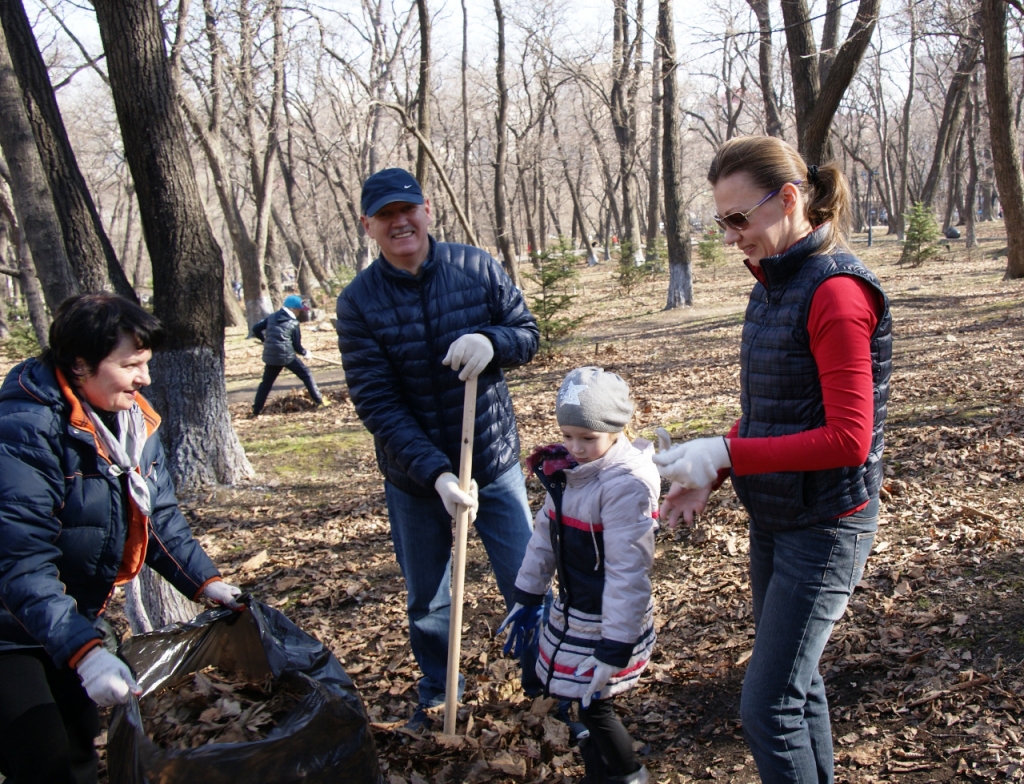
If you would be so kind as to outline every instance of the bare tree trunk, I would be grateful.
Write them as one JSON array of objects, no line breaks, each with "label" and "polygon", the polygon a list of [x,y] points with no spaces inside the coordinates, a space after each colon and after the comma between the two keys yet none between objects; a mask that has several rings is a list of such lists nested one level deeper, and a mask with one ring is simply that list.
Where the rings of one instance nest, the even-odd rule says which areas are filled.
[{"label": "bare tree trunk", "polygon": [[[420,40],[419,80],[417,98],[417,126],[423,138],[430,139],[430,120],[429,107],[431,60],[430,44],[431,26],[427,0],[415,0],[419,18]],[[422,144],[417,148],[416,173],[416,178],[425,188],[429,161],[425,150]]]},{"label": "bare tree trunk", "polygon": [[981,23],[985,55],[986,90],[992,151],[996,181],[1004,215],[1008,246],[1007,252],[1008,258],[1004,279],[1016,279],[1024,277],[1024,178],[1012,115],[1013,93],[1010,79],[1007,40],[1007,6],[1004,0],[981,0]]},{"label": "bare tree trunk", "polygon": [[173,623],[191,620],[205,608],[201,605],[193,602],[179,592],[159,575],[147,566],[143,566],[141,572],[125,586],[125,614],[132,632],[135,635],[156,630]]},{"label": "bare tree trunk", "polygon": [[507,111],[508,95],[505,79],[505,39],[504,16],[500,0],[493,0],[497,22],[498,44],[496,59],[496,84],[498,104],[496,118],[496,130],[497,134],[494,189],[496,241],[506,270],[517,287],[521,287],[517,261],[513,254],[507,224],[507,201],[505,183],[507,160]]},{"label": "bare tree trunk", "polygon": [[[903,108],[899,168],[899,178],[896,203],[897,208],[896,221],[897,238],[902,242],[905,236],[906,213],[908,209],[908,175],[912,101],[915,89],[917,35],[916,12],[912,1],[908,8],[910,16],[909,68],[907,92]],[[909,246],[904,246],[906,252]]]},{"label": "bare tree trunk", "polygon": [[50,191],[61,224],[65,253],[83,291],[111,291],[134,301],[138,300],[121,267],[103,226],[70,144],[47,71],[21,0],[4,0],[0,5],[0,17],[17,80],[20,85],[28,120],[34,135],[44,174],[48,178]]},{"label": "bare tree trunk", "polygon": [[[18,269],[6,269],[2,271],[19,284],[25,299],[30,319],[37,341],[42,349],[47,347],[50,321],[43,295],[32,260],[25,229],[16,218],[13,199],[9,196],[6,177],[0,188],[0,214],[5,220],[0,221],[0,263],[7,260],[7,244],[14,245]],[[5,300],[7,284],[3,282],[3,289],[0,293],[0,300]],[[5,315],[3,329],[7,328]]]},{"label": "bare tree trunk", "polygon": [[968,143],[968,162],[969,172],[965,195],[966,218],[965,223],[965,240],[967,248],[971,249],[977,246],[976,230],[978,181],[979,173],[977,143],[977,135],[980,122],[979,77],[976,70],[972,75],[965,108],[967,126],[966,131]]},{"label": "bare tree trunk", "polygon": [[648,218],[646,238],[646,257],[648,261],[654,261],[656,257],[656,240],[659,235],[660,212],[659,200],[661,181],[661,134],[662,97],[661,82],[663,76],[661,69],[661,48],[656,43],[653,48],[652,63],[651,133],[650,148],[650,168],[648,202]]},{"label": "bare tree trunk", "polygon": [[138,194],[140,214],[154,273],[154,311],[168,329],[168,347],[154,358],[154,399],[165,417],[160,428],[178,490],[191,491],[217,482],[231,484],[254,473],[230,424],[224,376],[224,269],[221,253],[208,224],[192,166],[187,136],[178,108],[163,43],[163,29],[156,0],[95,0],[94,5],[107,59],[110,82],[127,159]]},{"label": "bare tree trunk", "polygon": [[[636,73],[633,69],[633,54],[642,33],[641,24],[637,25],[637,36],[635,41],[629,41],[629,14],[626,0],[614,0],[614,17],[612,71],[613,80],[610,95],[613,130],[619,149],[622,233],[621,242],[629,245],[632,253],[636,255],[640,253],[640,240],[633,169],[636,149]],[[642,0],[638,0],[638,9],[642,8]]]},{"label": "bare tree trunk", "polygon": [[767,135],[781,138],[783,134],[782,122],[774,87],[773,64],[772,28],[768,0],[747,0],[758,21],[759,35],[759,81],[765,113],[765,128]]},{"label": "bare tree trunk", "polygon": [[464,183],[463,202],[463,211],[468,222],[472,224],[471,200],[470,154],[471,146],[468,100],[467,93],[468,49],[468,18],[466,6],[466,0],[461,0],[463,18],[462,41],[461,76],[461,92],[463,132],[462,158]]},{"label": "bare tree trunk", "polygon": [[880,0],[859,0],[857,13],[842,45],[838,50],[825,80],[820,77],[818,50],[814,42],[811,17],[805,0],[782,0],[781,4],[789,53],[792,77],[799,151],[809,164],[820,164],[833,157],[829,137],[832,120],[846,90],[856,73],[877,22]]},{"label": "bare tree trunk", "polygon": [[65,251],[63,234],[32,132],[26,116],[20,88],[14,74],[2,29],[0,29],[0,118],[0,145],[10,173],[13,208],[18,217],[17,224],[25,233],[26,241],[33,250],[33,256],[40,259],[39,272],[46,303],[53,312],[64,299],[79,293],[79,287]]},{"label": "bare tree trunk", "polygon": [[671,0],[659,0],[658,30],[655,44],[661,48],[661,69],[663,84],[664,131],[663,136],[664,195],[666,234],[670,276],[666,306],[666,310],[693,305],[691,266],[691,247],[689,226],[684,213],[682,195],[682,169],[679,124],[677,106],[676,54]]},{"label": "bare tree trunk", "polygon": [[959,131],[962,113],[969,87],[971,76],[978,64],[978,56],[981,46],[981,36],[977,16],[973,16],[970,27],[957,43],[961,52],[956,72],[953,74],[946,92],[942,115],[937,132],[932,163],[921,192],[920,201],[929,207],[933,204],[935,193]]}]

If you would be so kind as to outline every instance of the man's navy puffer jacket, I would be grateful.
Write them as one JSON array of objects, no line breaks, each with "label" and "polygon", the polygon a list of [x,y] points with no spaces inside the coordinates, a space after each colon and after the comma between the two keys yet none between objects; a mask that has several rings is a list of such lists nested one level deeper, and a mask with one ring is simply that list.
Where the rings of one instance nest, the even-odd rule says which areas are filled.
[{"label": "man's navy puffer jacket", "polygon": [[289,365],[302,352],[300,323],[294,314],[286,308],[281,309],[255,324],[252,331],[254,336],[264,343],[262,359],[266,365]]},{"label": "man's navy puffer jacket", "polygon": [[[0,389],[0,651],[43,647],[57,666],[62,666],[86,645],[101,636],[92,624],[107,602],[124,556],[128,529],[127,495],[120,479],[109,474],[109,463],[98,454],[94,436],[80,406],[73,410],[50,366],[31,358],[12,369]],[[140,462],[152,499],[145,561],[189,598],[197,598],[206,583],[220,574],[198,543],[178,507],[158,431],[148,436]],[[155,429],[160,419],[140,400],[148,424]]]},{"label": "man's navy puffer jacket", "polygon": [[427,498],[435,494],[433,483],[441,473],[458,470],[465,384],[442,361],[453,341],[467,333],[485,334],[494,346],[494,358],[479,377],[473,453],[473,477],[482,488],[519,462],[519,441],[512,404],[502,369],[530,362],[539,345],[539,330],[521,295],[496,260],[480,249],[459,244],[437,243],[432,237],[430,254],[415,277],[379,257],[354,279],[340,295],[337,304],[339,343],[347,382],[356,411],[375,440],[378,464],[385,478],[406,493]]}]

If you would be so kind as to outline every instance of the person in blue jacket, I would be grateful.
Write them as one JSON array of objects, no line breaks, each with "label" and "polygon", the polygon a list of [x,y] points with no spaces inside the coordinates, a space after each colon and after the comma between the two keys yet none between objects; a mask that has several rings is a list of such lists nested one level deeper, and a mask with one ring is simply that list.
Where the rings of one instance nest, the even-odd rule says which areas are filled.
[{"label": "person in blue jacket", "polygon": [[[514,604],[514,581],[531,535],[531,518],[520,461],[520,445],[513,408],[503,371],[530,362],[539,346],[539,329],[520,292],[496,260],[480,248],[436,241],[428,233],[432,210],[416,179],[403,169],[392,168],[376,172],[365,181],[361,193],[362,224],[381,254],[344,289],[337,302],[339,344],[348,386],[356,411],[374,438],[378,465],[383,475],[393,546],[408,589],[407,608],[412,649],[423,675],[419,683],[418,704],[407,727],[428,729],[432,721],[425,709],[445,702],[449,620],[452,519],[459,504],[468,507],[487,552],[508,611]],[[465,380],[478,378],[471,494],[460,491],[457,475],[460,451]],[[538,693],[534,647],[525,653],[523,679],[527,693]]]},{"label": "person in blue jacket", "polygon": [[116,585],[127,583],[146,563],[192,600],[204,598],[240,611],[239,589],[223,582],[216,567],[193,536],[177,504],[159,433],[160,418],[139,392],[150,383],[148,362],[165,335],[159,321],[134,303],[107,293],[73,297],[59,306],[49,333],[49,349],[11,369],[0,389],[0,773],[13,783],[80,784],[97,781],[97,758],[93,741],[100,729],[98,707],[125,702],[140,690],[126,664],[102,645],[101,616]]},{"label": "person in blue jacket", "polygon": [[264,344],[262,358],[265,365],[263,377],[258,387],[251,414],[252,418],[259,416],[274,384],[282,369],[287,368],[302,381],[315,405],[319,408],[330,404],[322,397],[310,372],[299,356],[309,356],[309,352],[301,345],[301,331],[298,313],[307,309],[301,296],[292,294],[286,297],[280,310],[255,324],[252,330],[254,336]]}]

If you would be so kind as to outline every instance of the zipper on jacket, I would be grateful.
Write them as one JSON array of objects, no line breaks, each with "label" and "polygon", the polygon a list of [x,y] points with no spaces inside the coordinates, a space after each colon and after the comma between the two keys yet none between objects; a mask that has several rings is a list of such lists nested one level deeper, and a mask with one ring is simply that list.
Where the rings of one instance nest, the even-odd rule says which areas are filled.
[{"label": "zipper on jacket", "polygon": [[[438,386],[440,375],[434,372],[432,367],[430,374],[432,391],[435,402],[435,410],[438,414],[438,432],[442,442],[439,448],[444,454],[448,454],[448,443],[443,411],[442,398]],[[434,352],[434,337],[431,325],[431,319],[428,307],[428,300],[425,283],[418,286],[420,296],[428,355],[433,362]]]}]

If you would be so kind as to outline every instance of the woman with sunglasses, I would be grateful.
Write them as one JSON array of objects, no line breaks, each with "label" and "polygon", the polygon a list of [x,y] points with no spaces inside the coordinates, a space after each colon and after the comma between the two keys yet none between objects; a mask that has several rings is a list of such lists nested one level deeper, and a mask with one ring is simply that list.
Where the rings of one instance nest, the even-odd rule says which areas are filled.
[{"label": "woman with sunglasses", "polygon": [[741,708],[743,729],[763,782],[833,782],[833,749],[825,687],[817,665],[830,635],[862,573],[877,527],[882,469],[883,432],[891,369],[891,320],[887,299],[876,277],[848,249],[844,234],[850,215],[850,192],[845,176],[834,164],[808,167],[794,148],[776,137],[749,137],[730,140],[717,152],[708,173],[725,241],[741,250],[755,281],[746,312],[741,349],[741,416],[726,437],[693,439],[654,456],[662,474],[673,482],[660,514],[671,526],[702,511],[712,490],[729,476],[749,515],[750,574],[756,635],[743,686]]}]

